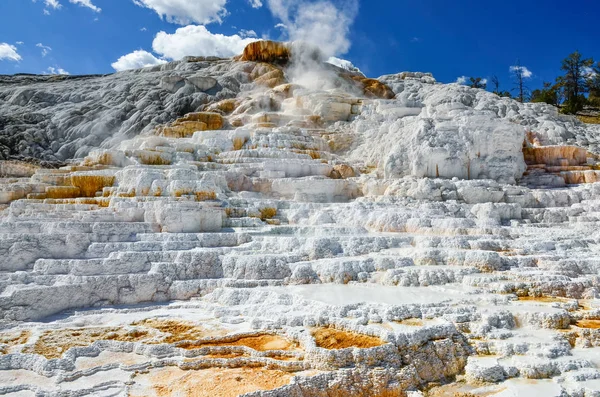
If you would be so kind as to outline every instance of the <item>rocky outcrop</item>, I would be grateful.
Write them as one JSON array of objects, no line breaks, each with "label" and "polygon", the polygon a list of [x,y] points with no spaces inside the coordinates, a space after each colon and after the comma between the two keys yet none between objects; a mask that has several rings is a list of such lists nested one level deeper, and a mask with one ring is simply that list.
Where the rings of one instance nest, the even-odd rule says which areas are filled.
[{"label": "rocky outcrop", "polygon": [[260,62],[276,64],[285,64],[291,59],[291,49],[288,43],[277,42],[268,40],[261,40],[249,44],[245,48],[240,60],[243,61]]},{"label": "rocky outcrop", "polygon": [[575,146],[530,146],[526,144],[523,149],[525,160],[527,164],[527,171],[524,178],[521,183],[533,186],[543,186],[552,187],[588,183],[600,182],[600,170],[593,155],[583,148]]},{"label": "rocky outcrop", "polygon": [[350,79],[358,83],[361,87],[365,96],[370,98],[393,99],[396,95],[390,87],[376,79],[371,79],[360,76],[352,75]]},{"label": "rocky outcrop", "polygon": [[527,164],[544,164],[550,166],[578,166],[587,164],[587,150],[583,148],[575,146],[540,146],[528,147],[524,149],[525,160]]},{"label": "rocky outcrop", "polygon": [[183,117],[176,120],[168,126],[162,126],[156,129],[158,134],[167,137],[191,137],[196,131],[217,130],[222,129],[224,122],[222,117],[219,113],[201,112],[187,114]]},{"label": "rocky outcrop", "polygon": [[168,123],[209,103],[228,98],[234,98],[248,78],[241,64],[214,60],[191,62],[186,60],[136,71],[121,72],[107,76],[85,76],[56,79],[43,76],[7,77],[0,78],[0,158],[54,161],[62,161],[86,156],[92,149],[100,147],[109,148],[126,139],[145,133],[151,133],[156,126]]},{"label": "rocky outcrop", "polygon": [[[149,69],[81,79],[5,78],[0,93],[15,100],[0,105],[11,129],[1,131],[21,144],[14,153],[52,158],[67,156],[69,163],[58,168],[13,161],[0,165],[0,395],[190,395],[303,396],[476,395],[501,392],[528,396],[542,384],[545,395],[591,395],[600,376],[597,360],[600,337],[599,233],[600,183],[566,185],[580,173],[596,172],[598,132],[544,106],[524,104],[467,87],[437,84],[429,73],[400,73],[373,81],[333,66],[319,65],[320,86],[291,72],[275,45],[262,44],[248,50],[257,61],[194,58]],[[114,111],[119,113],[110,130],[88,130]],[[536,184],[535,169],[563,182],[561,186]],[[60,143],[45,149],[35,140],[45,134]],[[70,145],[84,144],[77,152]]]},{"label": "rocky outcrop", "polygon": [[417,177],[475,179],[492,179],[503,182],[512,183],[521,178],[526,167],[523,159],[522,144],[525,138],[525,128],[506,119],[490,118],[488,111],[479,109],[475,102],[479,93],[456,85],[441,86],[405,79],[399,74],[394,81],[391,77],[385,78],[389,86],[398,86],[396,98],[387,103],[375,102],[364,105],[360,115],[353,122],[355,128],[365,134],[365,138],[349,155],[356,159],[363,158],[368,164],[381,168],[387,178],[394,178],[412,175]]}]

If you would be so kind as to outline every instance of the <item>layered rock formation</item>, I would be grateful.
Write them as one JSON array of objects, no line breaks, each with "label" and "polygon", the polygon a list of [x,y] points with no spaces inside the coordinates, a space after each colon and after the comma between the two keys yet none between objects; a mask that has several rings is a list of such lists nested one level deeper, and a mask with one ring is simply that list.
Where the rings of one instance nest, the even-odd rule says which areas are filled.
[{"label": "layered rock formation", "polygon": [[[526,395],[533,387],[549,396],[595,396],[600,376],[600,324],[599,259],[600,185],[586,176],[597,169],[599,131],[542,104],[522,104],[465,86],[437,84],[431,75],[410,72],[373,79],[319,62],[313,51],[294,52],[290,44],[260,43],[249,46],[242,56],[230,60],[195,58],[143,70],[54,81],[46,77],[3,77],[0,87],[3,153],[0,186],[0,395],[374,396],[404,395]],[[24,158],[70,163],[59,168],[17,161]],[[298,64],[316,68],[298,73]],[[315,88],[308,76],[323,83]]]}]

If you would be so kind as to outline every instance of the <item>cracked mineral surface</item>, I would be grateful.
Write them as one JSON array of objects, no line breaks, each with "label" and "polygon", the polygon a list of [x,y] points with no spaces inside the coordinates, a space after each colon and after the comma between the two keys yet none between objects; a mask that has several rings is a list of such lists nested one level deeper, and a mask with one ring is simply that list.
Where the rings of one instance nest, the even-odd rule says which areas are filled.
[{"label": "cracked mineral surface", "polygon": [[460,396],[600,396],[600,127],[587,125],[544,104],[525,104],[457,84],[438,84],[430,74],[406,72],[374,79],[324,63],[295,44],[261,42],[234,59],[194,58],[112,75],[71,77],[21,76],[0,77],[0,345],[0,394],[11,396]]}]

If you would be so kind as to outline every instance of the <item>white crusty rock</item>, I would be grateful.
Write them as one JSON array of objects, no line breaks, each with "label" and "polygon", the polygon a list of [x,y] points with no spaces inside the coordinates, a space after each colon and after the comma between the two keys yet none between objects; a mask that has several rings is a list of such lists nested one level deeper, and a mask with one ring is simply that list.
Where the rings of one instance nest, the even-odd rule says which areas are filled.
[{"label": "white crusty rock", "polygon": [[[455,84],[438,84],[430,74],[406,72],[368,80],[354,70],[319,64],[319,58],[275,42],[261,42],[234,59],[195,58],[115,75],[74,77],[0,76],[0,118],[5,121],[0,141],[0,171],[0,395],[155,396],[379,396],[507,395],[590,396],[600,390],[600,201],[598,127],[585,125],[544,104],[525,104]],[[293,58],[307,54],[311,62]]]}]

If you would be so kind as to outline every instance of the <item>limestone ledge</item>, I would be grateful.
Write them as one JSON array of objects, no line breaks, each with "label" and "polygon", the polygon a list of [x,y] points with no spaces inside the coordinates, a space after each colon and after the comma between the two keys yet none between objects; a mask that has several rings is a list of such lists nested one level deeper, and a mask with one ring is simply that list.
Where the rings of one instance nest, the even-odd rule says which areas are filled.
[{"label": "limestone ledge", "polygon": [[[546,395],[594,395],[600,374],[600,291],[598,286],[600,201],[598,177],[598,129],[557,113],[556,109],[542,104],[524,104],[456,84],[438,84],[430,74],[406,72],[374,79],[323,62],[318,52],[304,46],[260,41],[234,59],[193,58],[142,70],[56,82],[31,77],[26,86],[15,84],[0,87],[0,112],[14,115],[6,130],[15,146],[0,136],[0,156],[28,160],[0,164],[0,395],[222,395],[271,396],[458,395],[531,394],[529,387],[542,387]],[[33,162],[31,158],[66,161],[60,169]],[[64,103],[81,104],[74,110]]]}]

